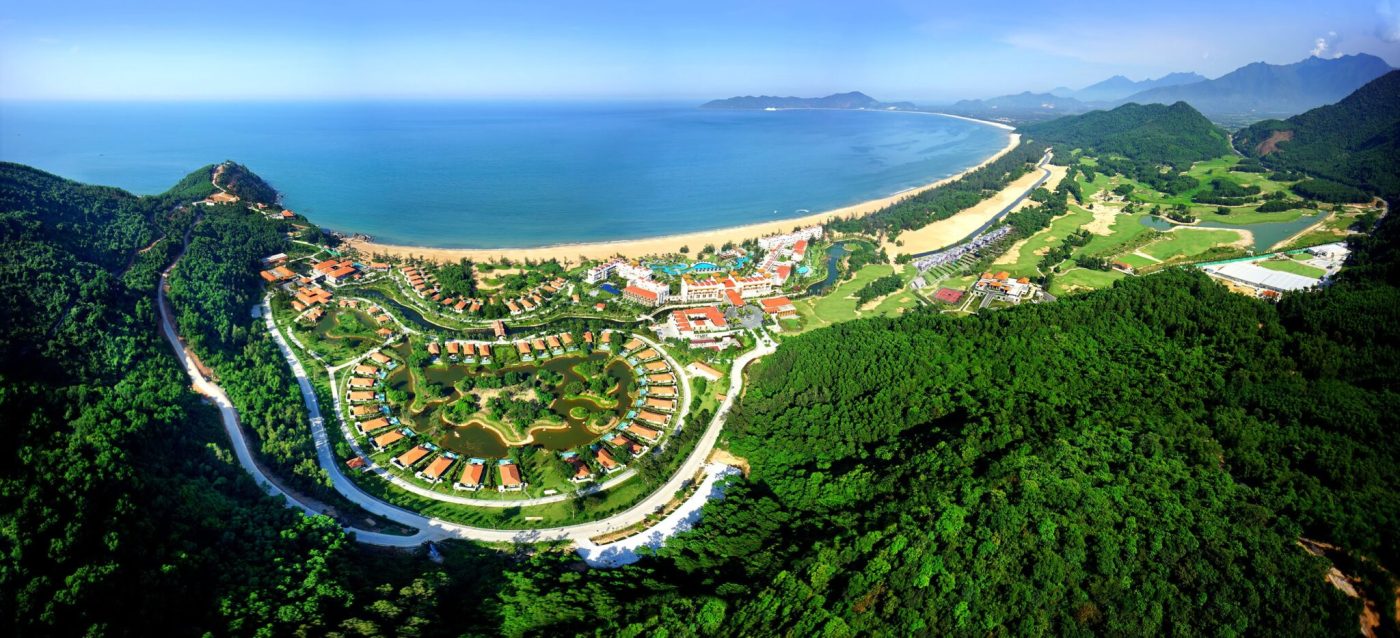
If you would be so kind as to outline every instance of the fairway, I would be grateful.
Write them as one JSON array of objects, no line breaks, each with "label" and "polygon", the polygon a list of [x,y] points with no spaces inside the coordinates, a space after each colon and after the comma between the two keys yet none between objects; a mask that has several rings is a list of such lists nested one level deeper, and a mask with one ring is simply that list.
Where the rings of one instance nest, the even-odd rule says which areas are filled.
[{"label": "fairway", "polygon": [[1116,216],[1110,228],[1110,235],[1095,235],[1081,250],[1082,254],[1097,256],[1107,255],[1117,251],[1120,247],[1151,230],[1151,229],[1140,221],[1147,215],[1142,213],[1120,214]]},{"label": "fairway", "polygon": [[998,258],[993,264],[993,269],[1005,269],[1016,277],[1037,277],[1040,273],[1037,265],[1046,251],[1052,247],[1059,245],[1069,234],[1089,223],[1094,217],[1090,211],[1077,206],[1070,206],[1067,214],[1057,218],[1046,228],[1038,232],[1019,245],[1016,249]]},{"label": "fairway", "polygon": [[1298,262],[1292,259],[1276,260],[1276,258],[1257,262],[1260,267],[1283,272],[1286,272],[1308,277],[1320,279],[1326,275],[1326,271],[1320,268]]},{"label": "fairway", "polygon": [[856,318],[860,316],[872,316],[876,314],[894,313],[898,308],[903,307],[904,303],[893,301],[905,297],[909,304],[917,303],[906,289],[896,292],[869,311],[858,311],[854,294],[871,281],[894,272],[893,267],[887,264],[869,264],[864,267],[851,279],[841,283],[829,293],[818,297],[795,300],[794,305],[804,321],[804,331]]},{"label": "fairway", "polygon": [[1244,225],[1277,222],[1286,222],[1295,220],[1307,213],[1314,212],[1310,209],[1295,208],[1286,211],[1267,213],[1256,212],[1257,206],[1232,208],[1229,215],[1220,215],[1214,212],[1214,208],[1209,208],[1209,212],[1197,212],[1198,216],[1204,221],[1235,225]]},{"label": "fairway", "polygon": [[1115,256],[1115,261],[1121,261],[1131,266],[1136,269],[1141,269],[1160,262],[1138,254],[1130,253]]},{"label": "fairway", "polygon": [[1081,268],[1077,268],[1055,276],[1051,286],[1051,294],[1058,295],[1104,288],[1111,286],[1113,282],[1128,276],[1120,271],[1100,271]]},{"label": "fairway", "polygon": [[1189,257],[1200,254],[1216,246],[1229,244],[1241,240],[1239,233],[1229,230],[1213,230],[1186,228],[1182,227],[1166,233],[1164,237],[1143,247],[1140,251],[1165,262],[1174,258]]}]

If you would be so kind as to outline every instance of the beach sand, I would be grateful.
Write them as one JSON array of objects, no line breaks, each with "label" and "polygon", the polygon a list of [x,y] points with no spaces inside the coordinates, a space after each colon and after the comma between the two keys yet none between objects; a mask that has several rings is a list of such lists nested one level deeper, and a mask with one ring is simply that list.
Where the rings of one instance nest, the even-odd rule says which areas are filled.
[{"label": "beach sand", "polygon": [[[948,218],[934,222],[916,230],[900,233],[897,239],[900,245],[886,241],[884,247],[892,258],[900,254],[913,254],[941,249],[965,238],[991,219],[1034,184],[1043,174],[1038,170],[1033,170],[1015,181],[993,196]],[[1052,175],[1045,184],[1049,188],[1054,188],[1063,179],[1068,167],[1047,165]]]},{"label": "beach sand", "polygon": [[[529,248],[458,249],[392,245],[358,239],[346,239],[344,244],[366,257],[417,258],[445,263],[468,259],[478,262],[493,261],[504,258],[512,261],[557,259],[567,265],[617,256],[636,257],[677,253],[681,247],[688,246],[694,254],[708,244],[718,247],[727,242],[739,243],[747,239],[787,232],[796,228],[828,222],[837,218],[867,215],[909,197],[955,180],[1002,157],[1019,143],[1020,135],[1012,132],[1005,147],[978,165],[952,176],[890,196],[801,217],[712,230],[657,237],[606,242],[567,244]],[[1005,127],[995,122],[981,122],[989,125]]]}]

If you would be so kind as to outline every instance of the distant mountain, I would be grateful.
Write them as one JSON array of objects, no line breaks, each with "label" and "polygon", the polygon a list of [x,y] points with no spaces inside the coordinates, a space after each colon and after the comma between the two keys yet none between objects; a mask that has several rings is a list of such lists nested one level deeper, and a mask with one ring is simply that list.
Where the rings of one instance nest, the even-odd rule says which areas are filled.
[{"label": "distant mountain", "polygon": [[1086,111],[1089,107],[1074,98],[1061,97],[1050,93],[1023,92],[1019,94],[1002,96],[986,99],[959,101],[941,110],[951,113],[989,119],[1001,119],[1021,122],[1043,120]]},{"label": "distant mountain", "polygon": [[796,108],[910,110],[916,107],[910,102],[884,103],[860,92],[852,92],[835,94],[817,98],[762,96],[741,96],[715,100],[702,104],[700,108],[715,109],[743,109]]},{"label": "distant mountain", "polygon": [[1094,154],[1113,154],[1125,156],[1141,164],[1155,165],[1168,164],[1182,169],[1197,161],[1220,156],[1230,152],[1225,133],[1187,103],[1177,103],[1170,106],[1127,104],[1108,111],[1095,111],[1022,127],[1024,135],[1032,140],[1062,146],[1064,151],[1079,148]]},{"label": "distant mountain", "polygon": [[1084,102],[1107,102],[1117,100],[1147,90],[1189,84],[1206,80],[1207,78],[1193,72],[1180,72],[1169,74],[1156,79],[1147,79],[1139,81],[1133,81],[1121,75],[1117,75],[1079,90],[1071,92],[1065,95]]},{"label": "distant mountain", "polygon": [[1240,131],[1235,136],[1235,148],[1274,168],[1300,171],[1388,197],[1400,196],[1400,71],[1392,71],[1367,84],[1336,104],[1320,107],[1284,120],[1265,120]]},{"label": "distant mountain", "polygon": [[1312,57],[1297,63],[1285,65],[1272,65],[1260,62],[1247,65],[1218,78],[1189,84],[1149,89],[1123,98],[1124,102],[1171,104],[1183,100],[1203,113],[1217,119],[1238,116],[1262,117],[1291,115],[1338,101],[1372,80],[1390,71],[1391,67],[1382,59],[1365,53],[1330,59]]}]

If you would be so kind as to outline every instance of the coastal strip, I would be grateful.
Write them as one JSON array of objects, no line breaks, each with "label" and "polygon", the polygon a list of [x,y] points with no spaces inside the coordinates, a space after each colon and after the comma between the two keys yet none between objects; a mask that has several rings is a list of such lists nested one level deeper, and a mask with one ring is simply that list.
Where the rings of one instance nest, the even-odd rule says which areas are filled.
[{"label": "coastal strip", "polygon": [[[620,255],[630,257],[676,253],[684,246],[696,251],[708,244],[719,246],[727,242],[741,242],[748,239],[786,232],[796,227],[826,223],[839,218],[865,216],[910,197],[954,181],[999,159],[1020,144],[1020,133],[1010,133],[1005,147],[982,162],[954,175],[888,196],[805,216],[725,228],[648,238],[603,242],[564,244],[543,247],[466,249],[423,247],[388,244],[352,237],[345,240],[346,245],[364,255],[423,259],[445,263],[467,259],[478,262],[494,261],[499,259],[540,261],[552,259],[576,263],[586,260],[598,260]],[[1003,127],[997,123],[977,120],[980,123]]]}]

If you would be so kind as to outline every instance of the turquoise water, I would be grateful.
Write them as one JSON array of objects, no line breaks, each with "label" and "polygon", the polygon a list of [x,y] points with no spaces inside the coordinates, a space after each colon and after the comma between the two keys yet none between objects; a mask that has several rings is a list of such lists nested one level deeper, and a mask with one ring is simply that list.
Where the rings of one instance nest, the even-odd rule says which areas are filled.
[{"label": "turquoise water", "polygon": [[447,247],[532,246],[665,235],[799,216],[799,209],[822,210],[895,193],[957,172],[977,163],[1006,145],[1007,131],[950,118],[923,114],[843,111],[711,111],[684,104],[413,102],[302,103],[32,103],[0,102],[0,159],[25,163],[74,179],[146,193],[162,192],[194,168],[227,159],[243,162],[284,193],[286,205],[327,228],[367,233],[384,242]]}]

